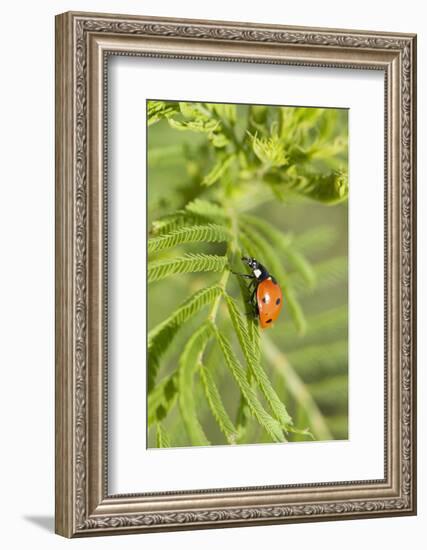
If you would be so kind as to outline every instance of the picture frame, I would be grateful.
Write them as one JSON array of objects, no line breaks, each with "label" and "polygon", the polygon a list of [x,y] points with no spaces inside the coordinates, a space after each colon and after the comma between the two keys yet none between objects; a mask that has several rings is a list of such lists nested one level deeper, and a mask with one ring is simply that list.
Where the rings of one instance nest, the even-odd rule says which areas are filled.
[{"label": "picture frame", "polygon": [[[55,530],[60,536],[71,537],[242,526],[411,515],[416,513],[416,45],[416,35],[409,34],[311,28],[245,23],[171,19],[135,16],[70,12],[56,16],[56,424],[56,451]],[[255,71],[258,64],[377,71],[384,73],[385,258],[384,267],[385,299],[384,424],[384,478],[235,488],[119,494],[108,493],[108,388],[107,287],[106,274],[108,259],[106,207],[108,83],[107,64],[108,56],[136,56],[154,59],[192,59],[208,64],[217,61],[249,64]]]}]

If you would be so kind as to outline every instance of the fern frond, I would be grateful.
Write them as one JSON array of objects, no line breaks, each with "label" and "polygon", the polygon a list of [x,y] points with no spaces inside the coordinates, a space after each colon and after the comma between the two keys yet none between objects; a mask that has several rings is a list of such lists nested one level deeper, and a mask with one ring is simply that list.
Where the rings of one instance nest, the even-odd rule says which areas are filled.
[{"label": "fern frond", "polygon": [[208,109],[214,113],[219,117],[222,118],[231,124],[235,124],[237,118],[237,114],[236,105],[224,103],[225,104],[216,103],[218,104],[212,104],[206,103],[205,105],[207,109]]},{"label": "fern frond", "polygon": [[[254,359],[259,362],[261,353],[259,337],[259,330],[258,321],[254,318],[252,309],[249,302],[250,292],[242,277],[238,277],[238,281],[245,310],[248,321],[248,332],[254,353]],[[251,412],[244,396],[240,391],[239,403],[236,416],[236,425],[238,432],[238,442],[242,443],[247,434]],[[246,375],[249,385],[255,386],[255,382],[251,370],[247,368]]]},{"label": "fern frond", "polygon": [[177,109],[177,104],[170,102],[158,101],[149,100],[147,103],[147,125],[150,126],[164,118],[168,119],[176,113]]},{"label": "fern frond", "polygon": [[198,198],[193,201],[189,203],[185,206],[185,211],[192,214],[204,217],[213,221],[217,223],[221,220],[229,219],[226,212],[223,207],[214,202]]},{"label": "fern frond", "polygon": [[250,292],[242,277],[238,277],[238,282],[244,306],[247,325],[247,329],[249,340],[252,346],[252,350],[254,361],[258,363],[260,362],[261,353],[260,338],[260,332],[258,320],[253,314],[252,304],[250,302]]},{"label": "fern frond", "polygon": [[189,438],[192,445],[198,446],[210,444],[197,417],[197,409],[193,390],[194,376],[197,366],[201,360],[202,355],[208,341],[212,334],[210,325],[205,323],[192,335],[186,344],[179,360],[178,389],[178,399],[181,415]]},{"label": "fern frond", "polygon": [[293,165],[287,172],[279,176],[275,174],[266,179],[276,190],[284,196],[290,193],[294,193],[318,202],[331,205],[345,201],[348,197],[348,176],[346,172],[342,171],[334,171],[327,174],[321,174],[305,172],[297,171],[297,166]]},{"label": "fern frond", "polygon": [[168,448],[172,447],[169,435],[161,423],[159,422],[156,426],[156,438],[157,448]]},{"label": "fern frond", "polygon": [[252,345],[253,357],[255,363],[260,363],[261,355],[260,330],[258,321],[252,317],[248,319],[247,323],[249,339]]},{"label": "fern frond", "polygon": [[205,395],[211,411],[220,429],[230,444],[236,444],[237,432],[223,404],[219,391],[211,374],[207,368],[200,364],[199,371]]},{"label": "fern frond", "polygon": [[254,352],[252,343],[250,340],[246,322],[240,312],[236,301],[229,295],[225,293],[225,298],[230,318],[242,349],[245,359],[248,364],[249,368],[251,368],[253,360],[253,354]]},{"label": "fern frond", "polygon": [[189,253],[179,258],[155,261],[148,263],[148,283],[160,280],[173,275],[192,272],[220,272],[224,270],[228,261],[226,256],[211,255],[203,254],[191,254]]},{"label": "fern frond", "polygon": [[225,297],[230,316],[241,347],[247,364],[270,407],[274,415],[284,429],[287,430],[288,426],[292,424],[292,420],[285,406],[279,398],[272,385],[260,362],[254,361],[254,351],[245,320],[241,314],[235,301],[231,296],[227,295]]},{"label": "fern frond", "polygon": [[177,130],[184,131],[190,131],[199,133],[203,133],[212,134],[216,130],[220,128],[219,122],[215,120],[201,120],[179,121],[173,118],[169,118],[168,121],[171,127]]},{"label": "fern frond", "polygon": [[243,215],[242,217],[244,221],[248,223],[263,234],[264,237],[269,240],[270,244],[274,246],[278,251],[282,253],[289,263],[303,278],[310,286],[314,286],[316,279],[315,273],[311,265],[301,253],[296,248],[292,246],[292,241],[287,234],[285,235],[268,222],[259,217],[248,215]]},{"label": "fern frond", "polygon": [[261,137],[259,138],[255,135],[249,134],[253,151],[260,161],[269,168],[272,167],[281,167],[287,164],[289,160],[287,155],[284,150],[283,143],[277,135],[273,133],[270,137]]},{"label": "fern frond", "polygon": [[148,389],[149,393],[153,389],[161,357],[165,352],[184,323],[190,319],[199,312],[202,308],[211,303],[221,294],[222,290],[219,286],[214,285],[200,290],[188,298],[165,320],[150,331],[148,335]]},{"label": "fern frond", "polygon": [[300,334],[305,333],[306,327],[306,321],[301,306],[298,301],[292,285],[293,282],[287,274],[281,262],[277,259],[277,255],[266,239],[265,239],[257,232],[252,228],[243,223],[242,228],[244,233],[240,235],[240,239],[244,247],[251,255],[255,257],[265,265],[278,281],[281,287],[286,300],[285,304]]},{"label": "fern frond", "polygon": [[311,432],[309,428],[300,429],[292,426],[289,428],[289,432],[296,435],[301,436],[304,438],[308,438],[312,440],[315,440],[315,438]]},{"label": "fern frond", "polygon": [[285,441],[284,434],[278,421],[268,414],[262,406],[254,390],[250,385],[247,379],[245,371],[236,357],[228,340],[213,326],[214,333],[224,356],[227,365],[246,401],[251,413],[272,438],[275,442],[281,442]]},{"label": "fern frond", "polygon": [[184,243],[205,242],[226,242],[232,239],[229,231],[224,227],[212,224],[206,225],[195,225],[188,227],[179,228],[167,234],[152,238],[148,240],[148,252],[150,253],[168,249]]},{"label": "fern frond", "polygon": [[151,233],[156,236],[166,234],[178,229],[183,226],[204,225],[214,222],[217,225],[223,224],[228,221],[228,217],[224,209],[216,203],[198,198],[188,203],[185,208],[177,211],[152,222],[152,226]]},{"label": "fern frond", "polygon": [[200,215],[193,214],[184,210],[179,210],[174,213],[164,216],[152,222],[151,226],[150,235],[155,236],[161,236],[172,232],[182,227],[198,225],[205,225],[211,222],[211,219]]},{"label": "fern frond", "polygon": [[177,395],[177,374],[175,373],[165,378],[149,393],[148,398],[147,412],[148,414],[148,425],[149,427],[155,423],[163,420],[175,404]]}]

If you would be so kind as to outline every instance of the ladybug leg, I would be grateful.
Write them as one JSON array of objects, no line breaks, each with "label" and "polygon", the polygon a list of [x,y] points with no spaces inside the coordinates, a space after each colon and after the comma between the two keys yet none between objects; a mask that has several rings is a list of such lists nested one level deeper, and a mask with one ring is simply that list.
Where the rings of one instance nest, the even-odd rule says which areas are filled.
[{"label": "ladybug leg", "polygon": [[258,305],[256,301],[257,300],[253,300],[252,304],[253,310],[253,315],[255,319],[259,317],[259,310]]},{"label": "ladybug leg", "polygon": [[[248,301],[249,305],[250,303],[252,307],[252,314],[255,319],[259,316],[259,311],[257,302],[256,297],[257,285],[255,285],[255,287],[252,292],[249,300]],[[250,287],[252,285],[249,285],[249,289]]]},{"label": "ladybug leg", "polygon": [[[249,299],[248,302],[249,303],[255,304],[255,296],[257,288],[255,287],[253,290]],[[250,286],[252,285],[249,285],[248,290],[250,290]]]},{"label": "ladybug leg", "polygon": [[255,298],[255,293],[256,295],[257,288],[254,288],[254,289],[251,295],[251,301],[254,302]]},{"label": "ladybug leg", "polygon": [[251,274],[246,274],[240,273],[233,271],[230,272],[232,273],[239,276],[244,277],[242,278],[253,279],[251,280],[255,279],[255,276]]},{"label": "ladybug leg", "polygon": [[[251,303],[253,302],[256,291],[257,285],[257,281],[256,279],[252,279],[247,287],[248,293],[251,293],[250,297],[247,301],[247,303]],[[252,286],[255,285],[254,289],[252,289]]]}]

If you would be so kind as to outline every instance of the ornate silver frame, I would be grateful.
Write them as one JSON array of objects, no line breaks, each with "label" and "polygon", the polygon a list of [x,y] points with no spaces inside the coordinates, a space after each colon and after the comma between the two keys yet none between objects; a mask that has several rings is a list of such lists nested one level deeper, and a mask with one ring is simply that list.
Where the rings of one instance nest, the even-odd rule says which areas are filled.
[{"label": "ornate silver frame", "polygon": [[[66,537],[156,531],[406,515],[416,514],[416,223],[415,162],[416,74],[416,36],[410,34],[339,30],[83,13],[66,13],[56,17],[56,459],[56,532]],[[256,63],[294,64],[303,66],[361,68],[385,71],[386,252],[386,366],[385,479],[307,485],[123,495],[109,495],[107,485],[106,420],[105,272],[105,250],[106,60],[108,55],[131,55]]]}]

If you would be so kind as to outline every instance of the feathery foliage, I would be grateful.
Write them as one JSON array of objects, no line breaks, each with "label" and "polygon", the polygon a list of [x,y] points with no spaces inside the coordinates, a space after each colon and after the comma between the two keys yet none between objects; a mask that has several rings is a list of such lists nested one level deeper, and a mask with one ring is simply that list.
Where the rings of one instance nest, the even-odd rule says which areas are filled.
[{"label": "feathery foliage", "polygon": [[157,447],[160,448],[167,448],[171,447],[171,441],[169,435],[161,423],[157,423],[156,427],[157,433],[156,431],[157,439]]},{"label": "feathery foliage", "polygon": [[172,275],[185,273],[196,272],[221,271],[227,266],[227,258],[223,256],[200,254],[195,254],[187,253],[184,257],[154,261],[149,264],[148,269],[148,281],[149,283],[163,279]]},{"label": "feathery foliage", "polygon": [[204,349],[210,336],[210,325],[204,324],[191,336],[183,350],[179,363],[178,388],[178,398],[182,419],[192,445],[209,445],[209,442],[197,417],[197,409],[193,391],[194,375]]},{"label": "feathery foliage", "polygon": [[225,361],[230,371],[241,391],[252,414],[271,437],[273,441],[285,441],[285,437],[279,423],[265,411],[254,390],[248,382],[245,371],[234,353],[228,340],[215,329],[215,335],[218,342],[223,353]]},{"label": "feathery foliage", "polygon": [[221,294],[222,290],[219,286],[215,285],[200,290],[185,301],[167,318],[149,332],[147,348],[148,350],[148,362],[150,366],[148,373],[148,390],[151,391],[154,385],[157,372],[159,367],[160,359],[172,342],[176,334],[184,324],[195,315],[204,307],[210,303]]},{"label": "feathery foliage", "polygon": [[242,225],[242,239],[247,249],[253,257],[262,258],[265,265],[268,265],[281,287],[292,318],[300,333],[304,333],[306,329],[306,320],[301,306],[296,296],[290,279],[287,274],[283,265],[279,260],[275,250],[271,245],[269,241],[260,234],[252,227],[244,223]]},{"label": "feathery foliage", "polygon": [[247,364],[247,366],[257,383],[266,400],[269,404],[273,414],[280,423],[283,429],[287,431],[292,424],[292,420],[287,411],[285,406],[281,401],[271,384],[271,383],[260,362],[255,360],[256,354],[253,343],[250,337],[246,322],[240,312],[236,303],[232,297],[227,295],[226,300],[230,316]]},{"label": "feathery foliage", "polygon": [[218,225],[210,224],[206,225],[195,225],[188,227],[183,227],[172,231],[168,234],[164,234],[160,236],[152,238],[148,240],[148,252],[151,253],[172,248],[184,243],[203,242],[225,242],[231,239],[231,237],[227,229]]},{"label": "feathery foliage", "polygon": [[230,444],[236,443],[237,432],[227,412],[223,403],[219,392],[212,375],[207,368],[200,364],[200,376],[206,397],[208,403],[212,413],[216,420],[220,429],[223,433]]},{"label": "feathery foliage", "polygon": [[[150,284],[148,296],[148,414],[149,446],[163,447],[197,445],[303,441],[347,436],[347,298],[346,203],[348,195],[347,111],[338,109],[152,101],[147,101],[148,147],[148,210],[149,226],[147,279]],[[283,311],[271,330],[261,331],[251,303],[247,281],[232,274],[246,270],[239,259],[244,255],[257,258],[275,278],[283,290]]]}]

